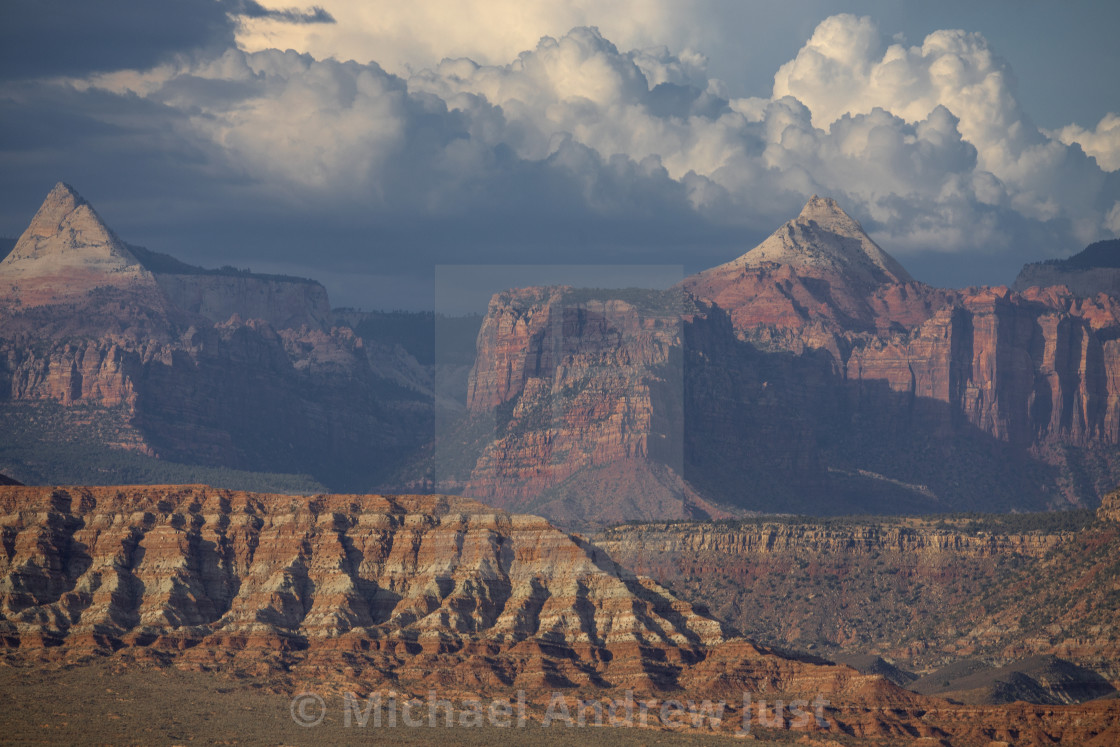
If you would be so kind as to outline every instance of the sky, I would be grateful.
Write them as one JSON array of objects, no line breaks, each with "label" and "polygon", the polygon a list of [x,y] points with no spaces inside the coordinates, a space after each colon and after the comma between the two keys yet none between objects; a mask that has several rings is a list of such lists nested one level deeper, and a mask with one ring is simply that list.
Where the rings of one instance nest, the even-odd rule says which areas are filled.
[{"label": "sky", "polygon": [[476,266],[678,266],[689,274],[737,257],[793,216],[812,194],[832,196],[917,278],[935,285],[1010,284],[1023,263],[1068,255],[1120,231],[1120,3],[1093,0],[972,2],[675,0],[412,0],[327,0],[306,8],[264,0],[6,0],[0,7],[0,236],[17,237],[56,180],[73,184],[123,239],[204,266],[228,265],[318,278],[337,306],[433,309],[437,268]]}]

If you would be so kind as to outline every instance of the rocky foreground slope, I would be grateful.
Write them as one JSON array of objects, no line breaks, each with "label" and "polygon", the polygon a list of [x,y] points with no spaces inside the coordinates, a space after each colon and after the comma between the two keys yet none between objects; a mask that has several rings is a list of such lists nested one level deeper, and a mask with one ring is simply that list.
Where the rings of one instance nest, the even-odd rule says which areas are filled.
[{"label": "rocky foreground slope", "polygon": [[690,277],[671,292],[528,287],[495,295],[482,328],[468,394],[469,422],[447,440],[447,485],[502,506],[534,510],[574,526],[643,518],[705,518],[746,509],[826,514],[1031,509],[1070,505],[1093,506],[1120,477],[1120,300],[1105,294],[1083,299],[1062,288],[942,290],[913,281],[834,201],[814,197],[796,218],[737,260]]},{"label": "rocky foreground slope", "polygon": [[[745,692],[768,701],[825,698],[824,725],[807,718],[808,728],[863,737],[952,739],[954,744],[986,744],[992,738],[1039,745],[1057,739],[1107,745],[1120,734],[1120,702],[1061,707],[963,707],[905,692],[876,675],[862,675],[847,667],[788,658],[728,635],[722,625],[647,579],[625,573],[606,556],[535,517],[506,514],[470,501],[438,496],[318,496],[308,499],[191,487],[43,488],[0,486],[0,636],[6,665],[47,668],[107,657],[125,667],[174,666],[264,678],[278,688],[329,686],[365,692],[386,688],[420,695],[435,687],[442,697],[524,690],[537,708],[558,691],[587,699],[623,696],[725,699],[734,714]],[[730,717],[720,728],[737,729],[740,720]],[[772,725],[791,728],[790,713]]]}]

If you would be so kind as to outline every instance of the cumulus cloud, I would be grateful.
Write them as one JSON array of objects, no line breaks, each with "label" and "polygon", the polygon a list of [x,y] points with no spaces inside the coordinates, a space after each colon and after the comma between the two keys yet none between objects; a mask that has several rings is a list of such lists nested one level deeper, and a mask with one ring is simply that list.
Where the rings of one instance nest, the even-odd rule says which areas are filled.
[{"label": "cumulus cloud", "polygon": [[1120,171],[1120,115],[1113,113],[1107,113],[1093,130],[1087,130],[1075,124],[1066,125],[1053,135],[1065,145],[1079,144],[1085,153],[1095,158],[1100,167],[1107,171]]},{"label": "cumulus cloud", "polygon": [[872,19],[844,14],[825,19],[793,60],[781,66],[775,77],[774,96],[793,95],[811,110],[815,126],[827,127],[848,115],[863,114],[882,107],[907,122],[918,122],[940,106],[953,113],[962,139],[977,149],[975,182],[982,185],[976,199],[986,204],[1003,201],[1023,217],[1043,222],[1064,221],[1078,241],[1091,240],[1104,226],[1104,217],[1096,207],[1103,180],[1100,171],[1066,146],[1082,138],[1086,152],[1099,153],[1108,161],[1108,154],[1120,152],[1114,145],[1112,122],[1102,122],[1095,134],[1067,127],[1062,138],[1056,140],[1035,127],[1018,102],[1015,77],[1006,62],[993,53],[982,35],[958,30],[939,30],[928,35],[920,45],[887,44]]},{"label": "cumulus cloud", "polygon": [[[1023,261],[1073,251],[1117,228],[1120,181],[1101,169],[1103,154],[1117,151],[1109,118],[1093,132],[1066,130],[1055,137],[1036,128],[1017,103],[1013,73],[978,34],[939,30],[914,47],[886,41],[870,19],[839,15],[823,22],[796,56],[777,71],[771,98],[734,98],[707,70],[703,55],[661,47],[620,48],[597,27],[581,27],[539,40],[498,62],[451,56],[425,69],[395,75],[376,63],[343,62],[290,51],[225,48],[212,54],[181,56],[141,70],[124,70],[7,92],[6,138],[34,138],[40,122],[64,119],[68,108],[83,110],[85,137],[104,131],[96,145],[107,159],[128,161],[133,183],[165,180],[195,195],[176,202],[225,215],[210,226],[227,227],[239,219],[255,227],[238,251],[257,252],[277,267],[306,257],[311,241],[344,273],[374,266],[384,276],[445,262],[572,261],[684,262],[691,272],[739,254],[791,215],[814,193],[834,195],[903,261],[931,255],[1002,257],[1000,281],[1010,279]],[[518,3],[528,29],[546,5]],[[198,226],[167,232],[198,237]],[[412,19],[408,3],[390,11]]]},{"label": "cumulus cloud", "polygon": [[[688,13],[671,0],[614,0],[607,14],[598,0],[557,0],[553,2],[526,2],[522,0],[461,0],[452,6],[442,0],[413,0],[409,2],[370,2],[366,0],[332,0],[329,7],[339,24],[328,28],[308,28],[279,24],[270,19],[251,19],[238,30],[238,45],[247,52],[272,48],[305,50],[318,58],[332,57],[362,61],[374,59],[386,69],[397,74],[436,64],[445,57],[469,57],[483,64],[503,64],[534,45],[543,34],[561,34],[574,27],[600,23],[608,35],[628,47],[652,46],[655,40],[666,40],[666,33],[675,26],[688,29],[689,24],[673,23]],[[283,0],[263,0],[264,7],[279,7]]]},{"label": "cumulus cloud", "polygon": [[[1102,172],[1060,142],[1048,138],[1030,123],[1015,98],[1013,76],[979,35],[953,31],[935,32],[917,47],[886,45],[871,19],[842,15],[825,20],[795,59],[778,70],[773,99],[727,99],[718,81],[706,78],[701,57],[675,58],[664,50],[621,52],[594,29],[577,29],[558,39],[547,37],[507,66],[485,66],[459,58],[410,77],[410,88],[431,93],[466,112],[478,98],[499,107],[517,135],[507,139],[523,158],[542,158],[558,136],[569,136],[603,154],[623,154],[635,160],[657,158],[674,179],[693,182],[693,204],[710,216],[729,211],[758,225],[814,191],[843,195],[902,251],[998,248],[1020,238],[1018,229],[1001,233],[1000,226],[1023,225],[1019,218],[1042,223],[1061,222],[1075,243],[1093,239],[1106,222],[1095,197],[1103,187]],[[1053,229],[1037,233],[1051,238]]]},{"label": "cumulus cloud", "polygon": [[825,127],[845,114],[866,113],[879,106],[909,121],[919,121],[937,106],[945,106],[959,118],[962,135],[978,148],[982,166],[990,170],[1042,139],[1023,114],[1016,97],[1014,77],[1006,63],[991,52],[983,35],[957,30],[939,30],[928,35],[921,45],[885,44],[875,23],[870,18],[841,14],[824,20],[794,59],[780,67],[774,80],[774,96],[793,95],[811,108],[815,125]]}]

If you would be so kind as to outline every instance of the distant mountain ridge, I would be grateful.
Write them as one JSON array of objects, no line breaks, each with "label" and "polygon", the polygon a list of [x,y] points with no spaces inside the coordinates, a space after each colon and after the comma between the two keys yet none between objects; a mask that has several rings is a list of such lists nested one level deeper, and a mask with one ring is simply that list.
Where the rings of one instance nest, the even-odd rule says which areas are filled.
[{"label": "distant mountain ridge", "polygon": [[27,229],[0,264],[0,301],[26,308],[82,301],[95,289],[115,288],[129,296],[146,295],[145,304],[151,307],[167,306],[168,313],[179,310],[205,317],[212,322],[224,322],[233,315],[263,319],[279,328],[307,325],[321,329],[330,328],[330,308],[325,289],[315,281],[285,276],[257,274],[228,267],[212,270],[186,264],[173,257],[123,242],[103,221],[90,204],[69,185],[60,181],[49,193]]},{"label": "distant mountain ridge", "polygon": [[1064,286],[1077,295],[1084,297],[1092,297],[1100,293],[1120,295],[1120,238],[1092,243],[1085,249],[1069,258],[1024,265],[1012,286],[1013,290],[1022,291],[1031,287]]},{"label": "distant mountain ridge", "polygon": [[1092,243],[1080,252],[1068,258],[1047,260],[1038,264],[1063,270],[1076,270],[1098,268],[1120,268],[1120,239],[1111,239]]},{"label": "distant mountain ridge", "polygon": [[[82,448],[107,460],[122,453],[182,465],[297,474],[294,484],[347,489],[395,486],[457,492],[587,529],[625,519],[720,517],[757,509],[810,513],[935,512],[973,507],[1000,510],[1092,505],[1120,476],[1120,301],[1108,295],[1085,299],[1061,288],[944,290],[914,281],[834,200],[818,197],[756,248],[665,291],[527,288],[496,295],[484,320],[450,324],[456,338],[478,334],[474,352],[456,345],[444,379],[464,389],[453,397],[436,391],[434,346],[408,339],[421,326],[438,338],[441,319],[331,309],[325,289],[315,282],[199,268],[123,243],[72,188],[59,183],[0,267],[0,416],[7,428],[0,466],[28,483],[94,459],[70,459]],[[434,407],[456,414],[433,446]]]},{"label": "distant mountain ridge", "polygon": [[217,268],[205,268],[186,263],[170,255],[152,251],[144,247],[126,243],[128,248],[142,265],[151,272],[159,274],[207,275],[238,277],[250,277],[259,279],[286,282],[316,284],[317,281],[307,278],[281,274],[271,274],[254,272],[249,269],[241,269],[228,265]]},{"label": "distant mountain ridge", "polygon": [[388,472],[392,459],[429,439],[431,414],[412,382],[419,364],[403,359],[374,368],[363,340],[349,328],[335,326],[325,288],[315,281],[227,270],[207,271],[123,242],[71,186],[58,183],[0,266],[0,466],[24,481],[117,479],[104,466],[126,460],[139,475],[181,475],[183,466],[203,465],[205,474],[226,474],[237,486],[276,485],[277,475],[288,474],[294,490],[331,483],[339,488],[371,487]]}]

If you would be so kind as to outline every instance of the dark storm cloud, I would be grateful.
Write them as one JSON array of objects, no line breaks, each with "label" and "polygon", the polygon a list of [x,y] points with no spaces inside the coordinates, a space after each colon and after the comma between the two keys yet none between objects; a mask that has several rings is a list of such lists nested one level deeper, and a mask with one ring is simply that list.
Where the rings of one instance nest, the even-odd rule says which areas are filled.
[{"label": "dark storm cloud", "polygon": [[233,44],[235,25],[225,6],[212,0],[99,0],[5,0],[0,9],[0,74],[9,79],[63,75],[74,75],[127,68],[146,68],[161,62],[170,55],[205,48],[218,48]]},{"label": "dark storm cloud", "polygon": [[219,50],[232,46],[240,17],[271,19],[289,23],[334,23],[333,17],[318,5],[305,12],[296,9],[268,10],[253,0],[5,0],[0,5],[0,79],[36,78],[63,75],[75,76],[122,69],[145,69],[160,63],[177,54]]},{"label": "dark storm cloud", "polygon": [[232,0],[228,5],[232,14],[249,18],[264,18],[286,23],[305,24],[335,23],[335,19],[330,13],[320,6],[314,6],[306,11],[292,8],[280,9],[268,9],[253,0]]},{"label": "dark storm cloud", "polygon": [[[0,170],[8,175],[0,184],[0,234],[18,235],[53,182],[64,178],[85,195],[123,239],[209,266],[228,264],[350,281],[331,297],[337,303],[369,307],[429,303],[432,267],[439,264],[553,262],[675,263],[701,246],[696,268],[733,256],[738,230],[705,219],[690,205],[688,188],[652,159],[640,163],[623,156],[607,157],[567,137],[544,159],[524,159],[500,138],[488,139],[479,129],[501,126],[502,112],[480,101],[471,111],[449,110],[444,101],[428,94],[410,94],[404,81],[371,66],[313,60],[290,53],[259,54],[257,71],[235,69],[246,56],[232,50],[212,68],[174,76],[147,96],[43,83],[10,84],[0,91]],[[295,122],[272,121],[270,110],[260,111],[261,123],[243,118],[263,101],[312,116],[306,132]],[[313,174],[324,163],[330,181],[293,186],[292,180]],[[366,275],[395,276],[379,288],[374,281],[354,282]],[[356,169],[347,176],[328,148]]]}]

